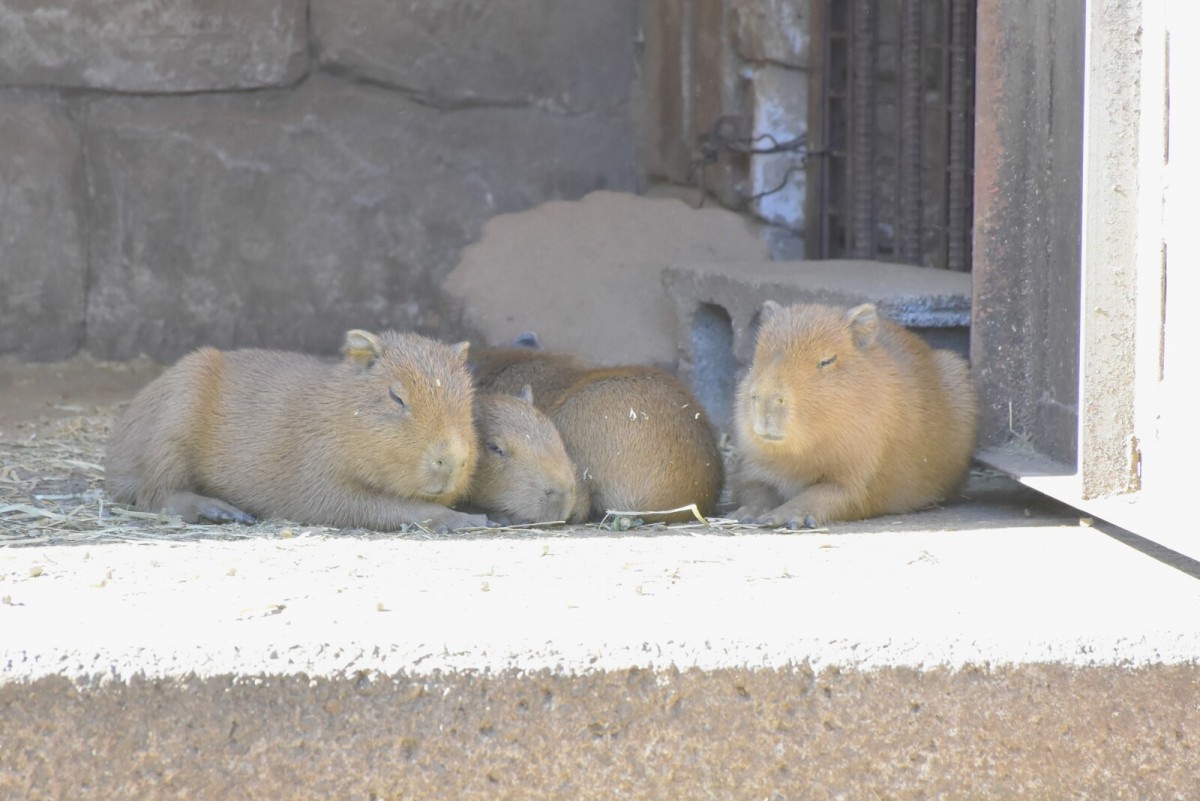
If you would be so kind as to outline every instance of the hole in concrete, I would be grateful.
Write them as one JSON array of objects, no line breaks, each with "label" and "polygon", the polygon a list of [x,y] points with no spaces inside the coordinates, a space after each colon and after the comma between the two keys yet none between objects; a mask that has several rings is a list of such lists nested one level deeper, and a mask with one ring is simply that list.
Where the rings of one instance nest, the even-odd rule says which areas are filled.
[{"label": "hole in concrete", "polygon": [[691,324],[691,336],[693,371],[693,390],[715,424],[720,428],[726,428],[731,417],[737,370],[737,365],[733,352],[733,331],[731,317],[725,308],[714,304],[700,304],[693,316]]}]

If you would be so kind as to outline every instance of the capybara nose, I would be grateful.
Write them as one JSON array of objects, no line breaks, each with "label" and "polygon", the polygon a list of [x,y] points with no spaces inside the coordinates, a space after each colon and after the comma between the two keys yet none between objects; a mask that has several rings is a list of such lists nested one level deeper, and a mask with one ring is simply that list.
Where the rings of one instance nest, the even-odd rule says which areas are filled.
[{"label": "capybara nose", "polygon": [[778,432],[775,426],[772,425],[770,421],[756,421],[753,427],[754,433],[763,440],[770,441],[779,441],[784,438]]},{"label": "capybara nose", "polygon": [[752,427],[755,434],[763,440],[772,441],[777,441],[782,439],[781,427],[778,420],[768,414],[756,415]]},{"label": "capybara nose", "polygon": [[456,489],[466,469],[466,448],[462,440],[454,439],[436,444],[427,451],[425,462],[426,491],[436,495]]},{"label": "capybara nose", "polygon": [[549,487],[544,490],[545,496],[543,507],[546,520],[567,520],[575,506],[574,484],[567,488],[555,487]]}]

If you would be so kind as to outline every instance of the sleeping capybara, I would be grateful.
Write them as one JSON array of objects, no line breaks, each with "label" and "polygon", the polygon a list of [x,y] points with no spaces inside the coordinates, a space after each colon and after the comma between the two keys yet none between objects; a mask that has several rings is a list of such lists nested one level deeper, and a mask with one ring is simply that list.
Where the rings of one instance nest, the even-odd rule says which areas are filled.
[{"label": "sleeping capybara", "polygon": [[465,493],[478,456],[472,419],[474,391],[466,366],[467,343],[450,346],[413,333],[351,331],[346,334],[342,361],[332,363],[304,354],[254,349],[223,351],[205,347],[189,354],[144,388],[116,422],[106,454],[107,489],[115,501],[179,515],[188,521],[251,522],[253,517],[278,517],[311,524],[393,530],[410,523],[427,522],[442,530],[487,524],[486,518],[447,508]]},{"label": "sleeping capybara", "polygon": [[[705,410],[682,383],[664,370],[641,366],[597,368],[568,355],[521,347],[486,349],[472,365],[477,386],[484,391],[514,393],[531,384],[535,401],[556,425],[584,487],[580,499],[590,499],[587,510],[575,516],[596,519],[610,511],[661,512],[695,504],[702,514],[711,514],[721,492],[724,470],[714,431]],[[693,520],[690,511],[664,515],[641,515],[652,520]]]},{"label": "sleeping capybara", "polygon": [[820,305],[781,306],[771,301],[763,306],[752,367],[740,382],[735,399],[734,425],[737,459],[732,482],[737,509],[732,516],[745,522],[795,527],[913,510],[947,498],[966,478],[976,440],[977,396],[967,363],[955,353],[931,349],[919,336],[880,316],[872,303],[846,309]]}]

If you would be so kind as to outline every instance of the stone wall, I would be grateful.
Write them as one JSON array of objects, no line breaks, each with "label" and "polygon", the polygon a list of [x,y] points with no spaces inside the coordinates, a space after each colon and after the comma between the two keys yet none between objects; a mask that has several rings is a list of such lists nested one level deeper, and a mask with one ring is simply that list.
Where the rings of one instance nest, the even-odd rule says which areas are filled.
[{"label": "stone wall", "polygon": [[[813,0],[647,0],[644,33],[644,122],[640,140],[642,159],[648,178],[662,187],[695,187],[710,200],[751,215],[761,223],[763,234],[777,258],[802,258],[806,183],[802,151],[783,150],[772,154],[746,154],[745,147],[761,149],[796,141],[807,133],[810,68],[810,30]],[[701,164],[707,145],[716,153],[713,162]]]},{"label": "stone wall", "polygon": [[406,0],[121,0],[99,6],[86,0],[0,0],[0,288],[0,353],[31,359],[63,358],[83,349],[100,358],[175,358],[198,344],[271,346],[333,352],[347,327],[397,327],[457,335],[439,284],[488,217],[603,188],[636,189],[635,127],[630,99],[635,77],[639,0]]}]

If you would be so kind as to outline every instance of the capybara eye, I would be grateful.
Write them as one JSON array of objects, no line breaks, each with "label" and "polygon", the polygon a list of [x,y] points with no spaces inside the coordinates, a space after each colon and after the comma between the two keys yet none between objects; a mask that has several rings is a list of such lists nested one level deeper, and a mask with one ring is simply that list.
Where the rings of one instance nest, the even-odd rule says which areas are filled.
[{"label": "capybara eye", "polygon": [[837,360],[837,355],[832,355],[822,360],[818,363],[819,368],[826,368],[834,364]]},{"label": "capybara eye", "polygon": [[392,400],[403,409],[407,409],[408,406],[405,400],[396,392],[394,388],[389,388],[389,394]]},{"label": "capybara eye", "polygon": [[488,442],[486,445],[487,450],[495,455],[503,457],[505,453],[504,449],[500,445],[493,443]]}]

